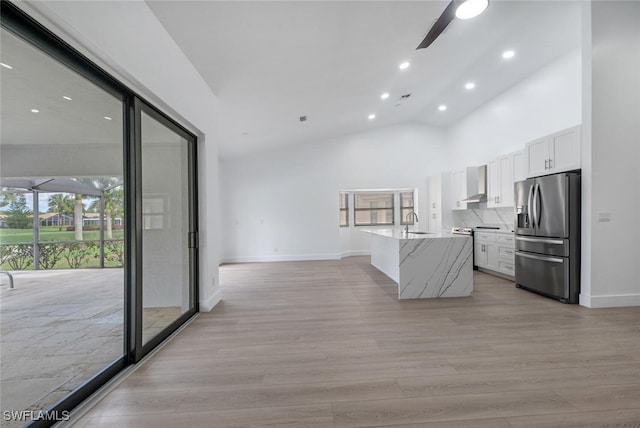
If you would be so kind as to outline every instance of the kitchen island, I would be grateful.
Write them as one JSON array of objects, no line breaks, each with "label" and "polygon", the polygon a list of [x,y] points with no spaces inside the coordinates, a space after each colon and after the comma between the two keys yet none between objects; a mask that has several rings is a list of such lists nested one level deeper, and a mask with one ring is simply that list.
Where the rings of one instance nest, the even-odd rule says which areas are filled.
[{"label": "kitchen island", "polygon": [[398,299],[404,299],[456,297],[468,296],[473,293],[473,242],[470,236],[447,233],[406,233],[403,229],[396,228],[392,229],[359,229],[371,235],[371,264],[384,273],[398,284]]}]

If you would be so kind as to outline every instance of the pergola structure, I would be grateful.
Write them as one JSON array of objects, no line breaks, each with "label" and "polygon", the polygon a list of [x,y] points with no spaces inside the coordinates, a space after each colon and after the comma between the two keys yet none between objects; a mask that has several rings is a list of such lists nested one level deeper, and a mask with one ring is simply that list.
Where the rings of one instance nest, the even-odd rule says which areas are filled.
[{"label": "pergola structure", "polygon": [[97,197],[100,199],[99,210],[100,214],[99,219],[99,239],[100,267],[104,268],[104,222],[105,206],[104,193],[112,189],[122,185],[122,183],[118,183],[104,188],[98,188],[90,184],[70,178],[60,178],[16,179],[0,178],[0,184],[2,187],[19,189],[33,193],[33,247],[34,269],[39,270],[39,237],[40,223],[38,214],[39,212],[39,193],[71,193]]}]

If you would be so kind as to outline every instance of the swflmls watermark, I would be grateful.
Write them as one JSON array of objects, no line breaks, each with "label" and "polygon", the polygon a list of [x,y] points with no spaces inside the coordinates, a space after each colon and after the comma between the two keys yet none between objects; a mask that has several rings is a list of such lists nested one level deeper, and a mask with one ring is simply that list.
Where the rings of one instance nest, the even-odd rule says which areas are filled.
[{"label": "swflmls watermark", "polygon": [[5,410],[3,413],[3,421],[32,421],[36,420],[57,421],[68,421],[70,418],[70,411],[66,410],[62,411],[43,411],[25,410],[15,411]]}]

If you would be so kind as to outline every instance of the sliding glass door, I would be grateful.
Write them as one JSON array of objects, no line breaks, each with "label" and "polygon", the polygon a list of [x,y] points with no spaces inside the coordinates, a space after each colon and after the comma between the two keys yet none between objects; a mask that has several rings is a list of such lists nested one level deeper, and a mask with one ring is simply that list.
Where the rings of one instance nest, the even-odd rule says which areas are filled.
[{"label": "sliding glass door", "polygon": [[4,271],[0,280],[0,365],[1,412],[4,426],[51,426],[125,367],[139,361],[197,311],[198,267],[196,137],[7,1],[1,1],[0,63],[2,118],[0,149],[0,270]]},{"label": "sliding glass door", "polygon": [[193,271],[197,233],[196,228],[193,172],[195,168],[195,139],[142,102],[136,102],[136,116],[141,119],[140,134],[141,147],[140,166],[141,175],[142,277],[142,328],[141,335],[143,348],[147,349],[149,344],[163,339],[184,317],[193,314],[195,310],[195,275]]}]

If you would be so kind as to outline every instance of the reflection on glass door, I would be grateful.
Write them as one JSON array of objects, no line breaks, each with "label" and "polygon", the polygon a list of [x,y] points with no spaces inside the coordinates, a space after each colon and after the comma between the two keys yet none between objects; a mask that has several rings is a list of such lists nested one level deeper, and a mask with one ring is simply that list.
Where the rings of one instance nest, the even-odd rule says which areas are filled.
[{"label": "reflection on glass door", "polygon": [[190,167],[192,143],[170,128],[167,122],[162,123],[142,110],[141,124],[142,146],[141,154],[142,188],[142,342],[143,346],[164,331],[184,315],[194,309],[194,298],[191,285],[189,240],[191,228]]},{"label": "reflection on glass door", "polygon": [[[0,270],[9,272],[13,280],[13,289],[3,282],[0,288],[0,403],[4,418],[1,426],[22,426],[43,411],[81,388],[102,372],[124,366],[125,251],[124,247],[125,217],[123,198],[125,190],[123,171],[123,100],[3,27],[0,40],[2,122],[0,144]],[[34,413],[19,413],[28,410]]]}]

